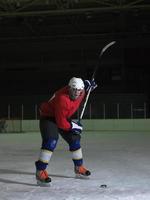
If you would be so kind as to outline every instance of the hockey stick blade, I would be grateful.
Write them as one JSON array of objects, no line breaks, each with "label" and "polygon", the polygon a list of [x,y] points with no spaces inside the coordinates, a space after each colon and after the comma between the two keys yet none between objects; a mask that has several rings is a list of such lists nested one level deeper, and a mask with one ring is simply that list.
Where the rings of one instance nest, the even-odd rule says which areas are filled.
[{"label": "hockey stick blade", "polygon": [[[113,41],[109,43],[105,46],[104,47],[101,51],[99,55],[99,60],[97,65],[96,66],[91,79],[93,81],[95,79],[95,75],[98,69],[100,64],[100,60],[105,51],[110,47],[116,43],[116,41]],[[80,122],[82,118],[87,104],[91,91],[92,88],[90,86],[90,89],[89,89],[87,94],[86,97],[83,107],[83,108],[80,115],[79,122]]]},{"label": "hockey stick blade", "polygon": [[98,69],[100,64],[100,60],[105,51],[110,47],[116,43],[116,41],[113,41],[109,43],[105,46],[104,46],[99,55],[99,60],[97,64],[93,73],[91,81],[92,80],[94,80],[95,76],[96,73]]},{"label": "hockey stick blade", "polygon": [[116,43],[116,41],[113,41],[108,44],[102,49],[100,54],[99,57],[99,59],[108,48]]}]

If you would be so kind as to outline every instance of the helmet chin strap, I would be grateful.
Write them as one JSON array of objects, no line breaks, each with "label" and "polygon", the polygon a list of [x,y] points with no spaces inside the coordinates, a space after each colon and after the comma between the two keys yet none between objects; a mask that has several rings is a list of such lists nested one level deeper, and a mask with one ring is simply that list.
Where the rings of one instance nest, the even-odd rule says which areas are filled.
[{"label": "helmet chin strap", "polygon": [[70,86],[69,89],[69,96],[71,100],[74,100],[74,96],[73,96]]},{"label": "helmet chin strap", "polygon": [[71,100],[76,100],[77,99],[71,92],[71,90],[69,94]]},{"label": "helmet chin strap", "polygon": [[72,100],[76,100],[76,98],[72,95],[70,95],[70,99]]},{"label": "helmet chin strap", "polygon": [[69,95],[71,100],[75,100],[81,95],[76,96],[73,91],[71,87],[69,87]]}]

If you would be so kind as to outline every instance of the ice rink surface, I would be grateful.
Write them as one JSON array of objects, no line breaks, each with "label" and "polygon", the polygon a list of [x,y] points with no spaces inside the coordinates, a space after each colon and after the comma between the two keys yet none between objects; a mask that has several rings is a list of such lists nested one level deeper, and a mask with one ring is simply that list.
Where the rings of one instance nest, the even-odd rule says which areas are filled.
[{"label": "ice rink surface", "polygon": [[[50,162],[48,170],[52,180],[51,186],[49,188],[36,186],[34,162],[38,156],[41,142],[40,133],[5,134],[0,134],[0,200],[82,200],[150,200],[150,133],[134,132],[88,132],[82,133],[82,144],[85,163],[85,166],[91,170],[92,174],[90,178],[86,180],[74,178],[73,165],[70,152],[68,150],[68,146],[60,139],[56,149]],[[100,188],[100,184],[107,184],[107,188]]]}]

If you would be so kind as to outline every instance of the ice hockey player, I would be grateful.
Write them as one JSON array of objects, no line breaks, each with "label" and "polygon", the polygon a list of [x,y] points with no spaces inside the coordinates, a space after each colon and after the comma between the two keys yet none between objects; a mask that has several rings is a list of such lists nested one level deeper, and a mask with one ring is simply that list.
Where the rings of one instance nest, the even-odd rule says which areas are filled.
[{"label": "ice hockey player", "polygon": [[37,184],[46,186],[51,182],[51,178],[48,175],[47,167],[51,158],[52,154],[56,147],[58,139],[60,134],[67,143],[69,145],[69,149],[72,154],[72,158],[74,165],[74,171],[77,176],[88,176],[92,173],[83,165],[83,158],[82,151],[80,143],[81,135],[83,128],[81,124],[72,120],[71,117],[76,112],[83,100],[86,94],[90,87],[92,92],[97,86],[95,81],[91,81],[87,80],[84,81],[80,78],[73,77],[70,80],[68,85],[55,92],[55,93],[49,101],[43,102],[40,106],[40,130],[42,139],[42,143],[40,152],[38,160],[35,162],[36,170],[36,174]]}]

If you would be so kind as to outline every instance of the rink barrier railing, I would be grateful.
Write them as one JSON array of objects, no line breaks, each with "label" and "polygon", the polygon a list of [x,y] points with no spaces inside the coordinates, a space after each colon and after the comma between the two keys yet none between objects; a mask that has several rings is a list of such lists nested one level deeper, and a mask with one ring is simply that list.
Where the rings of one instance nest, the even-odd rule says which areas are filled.
[{"label": "rink barrier railing", "polygon": [[[145,102],[135,103],[101,103],[98,101],[95,102],[94,101],[90,102],[87,104],[83,118],[84,119],[143,119],[150,118],[150,107],[149,103]],[[0,111],[1,109],[0,118],[10,119],[8,120],[15,119],[19,119],[26,120],[30,119],[37,120],[39,119],[39,105],[35,104],[19,104],[15,105],[13,104],[9,104],[6,106],[1,106]],[[76,118],[79,118],[82,109],[82,105],[78,110],[75,115]]]},{"label": "rink barrier railing", "polygon": [[[139,131],[143,132],[145,131],[150,133],[150,119],[89,119],[85,120],[82,120],[83,128],[84,131],[101,131],[99,132],[106,131],[128,131],[132,132]],[[6,120],[4,129],[0,131],[2,133],[18,133],[35,132],[39,132],[39,120]]]}]

